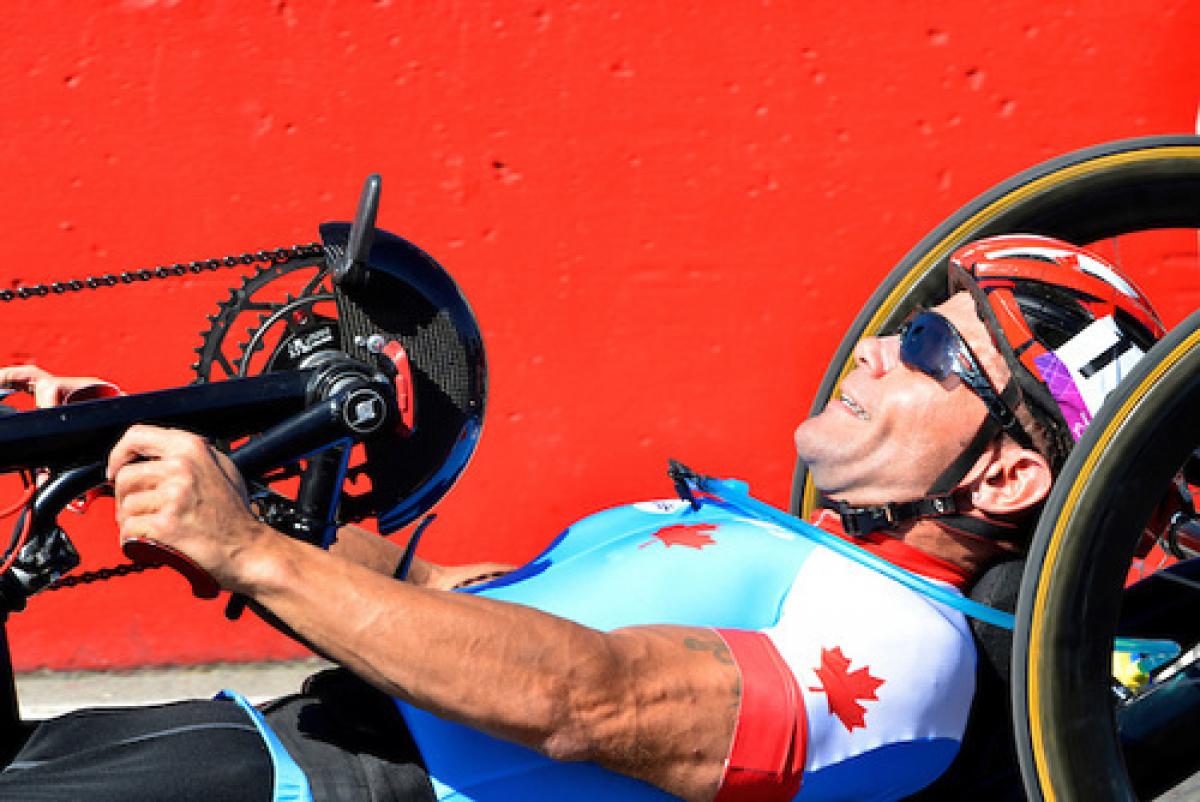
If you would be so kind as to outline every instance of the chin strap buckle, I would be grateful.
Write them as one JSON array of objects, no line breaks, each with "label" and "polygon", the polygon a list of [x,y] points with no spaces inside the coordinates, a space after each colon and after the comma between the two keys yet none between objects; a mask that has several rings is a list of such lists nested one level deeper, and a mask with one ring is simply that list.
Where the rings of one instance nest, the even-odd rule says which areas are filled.
[{"label": "chin strap buckle", "polygon": [[833,508],[840,516],[844,531],[850,536],[863,536],[879,530],[891,527],[895,522],[895,518],[892,504],[868,507],[855,507],[839,501],[830,502]]},{"label": "chin strap buckle", "polygon": [[942,495],[911,501],[869,506],[854,506],[842,501],[830,499],[825,503],[840,516],[845,533],[852,536],[863,536],[909,522],[924,518],[954,515],[959,511],[959,506],[951,495]]}]

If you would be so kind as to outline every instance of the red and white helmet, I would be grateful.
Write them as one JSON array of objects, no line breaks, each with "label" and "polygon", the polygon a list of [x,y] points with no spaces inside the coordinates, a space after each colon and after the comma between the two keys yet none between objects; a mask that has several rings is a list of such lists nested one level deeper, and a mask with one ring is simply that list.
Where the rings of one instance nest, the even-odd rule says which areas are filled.
[{"label": "red and white helmet", "polygon": [[950,257],[950,290],[968,289],[976,299],[976,305],[1013,372],[1035,418],[1060,442],[1051,446],[1050,460],[1059,465],[1105,399],[1149,347],[1164,334],[1163,324],[1145,296],[1127,276],[1100,255],[1079,246],[1043,235],[1011,234],[984,238],[957,249]]}]

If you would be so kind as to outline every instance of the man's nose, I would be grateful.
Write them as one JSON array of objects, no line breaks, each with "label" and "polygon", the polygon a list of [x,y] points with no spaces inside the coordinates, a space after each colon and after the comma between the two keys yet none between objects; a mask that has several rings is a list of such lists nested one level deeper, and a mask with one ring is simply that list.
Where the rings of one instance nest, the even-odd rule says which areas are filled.
[{"label": "man's nose", "polygon": [[855,349],[855,358],[857,366],[867,371],[871,376],[876,377],[884,375],[892,370],[898,362],[899,344],[899,338],[895,336],[880,337],[868,336],[859,341]]}]

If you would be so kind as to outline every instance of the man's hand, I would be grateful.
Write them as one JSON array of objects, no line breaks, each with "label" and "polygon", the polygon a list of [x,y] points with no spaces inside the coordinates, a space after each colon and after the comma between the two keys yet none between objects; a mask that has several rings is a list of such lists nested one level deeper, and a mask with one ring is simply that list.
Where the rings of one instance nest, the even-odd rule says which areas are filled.
[{"label": "man's hand", "polygon": [[0,368],[0,388],[29,393],[34,397],[36,406],[43,408],[57,406],[75,401],[86,400],[120,394],[115,385],[95,377],[59,377],[35,365],[20,365]]},{"label": "man's hand", "polygon": [[274,533],[250,514],[243,482],[233,463],[193,433],[137,424],[128,430],[111,452],[107,467],[107,477],[113,482],[116,500],[116,518],[122,540],[138,537],[156,541],[182,552],[212,576],[224,589],[240,590],[240,578],[249,561],[244,558],[254,547],[274,537]]}]

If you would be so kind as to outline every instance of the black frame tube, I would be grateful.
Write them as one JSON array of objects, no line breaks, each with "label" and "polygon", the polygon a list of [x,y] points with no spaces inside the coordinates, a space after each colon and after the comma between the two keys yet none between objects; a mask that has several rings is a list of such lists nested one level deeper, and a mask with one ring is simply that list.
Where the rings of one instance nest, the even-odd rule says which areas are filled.
[{"label": "black frame tube", "polygon": [[306,409],[313,370],[299,370],[105,399],[0,417],[0,473],[33,468],[61,469],[103,460],[127,428],[139,422],[190,430],[214,438],[233,438],[257,432]]}]

